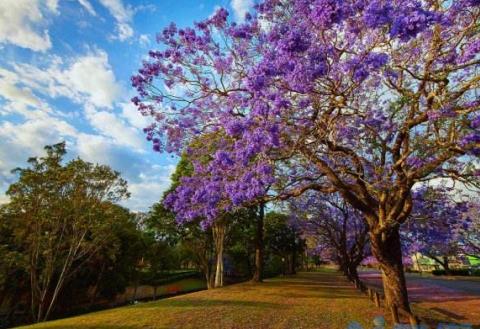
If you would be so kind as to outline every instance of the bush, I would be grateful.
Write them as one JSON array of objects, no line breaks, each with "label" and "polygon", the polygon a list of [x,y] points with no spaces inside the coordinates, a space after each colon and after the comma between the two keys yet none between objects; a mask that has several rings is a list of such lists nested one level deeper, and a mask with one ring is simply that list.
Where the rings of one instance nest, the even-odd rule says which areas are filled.
[{"label": "bush", "polygon": [[474,276],[480,276],[480,269],[476,268],[478,269],[472,269],[471,271],[471,275]]},{"label": "bush", "polygon": [[[448,274],[448,275],[455,276],[468,276],[472,275],[470,270],[468,269],[451,269]],[[446,271],[444,270],[434,270],[433,269],[432,274],[436,276],[443,275],[447,275]]]}]

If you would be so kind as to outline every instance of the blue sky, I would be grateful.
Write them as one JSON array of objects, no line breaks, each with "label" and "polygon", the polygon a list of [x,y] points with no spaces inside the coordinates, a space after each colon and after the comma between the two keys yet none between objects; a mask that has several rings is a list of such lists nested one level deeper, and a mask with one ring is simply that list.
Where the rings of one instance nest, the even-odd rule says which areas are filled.
[{"label": "blue sky", "polygon": [[16,179],[10,172],[14,167],[25,166],[28,157],[42,155],[44,145],[66,140],[70,156],[79,156],[86,160],[109,165],[120,172],[128,180],[132,197],[123,204],[134,210],[145,210],[158,199],[169,184],[169,178],[177,160],[170,155],[154,153],[144,138],[142,128],[148,124],[148,119],[139,115],[129,101],[133,94],[129,79],[149,50],[156,47],[154,35],[173,20],[181,27],[210,16],[219,5],[231,10],[233,19],[240,19],[253,4],[253,0],[157,0],[0,0],[0,202],[6,202],[5,189]]}]

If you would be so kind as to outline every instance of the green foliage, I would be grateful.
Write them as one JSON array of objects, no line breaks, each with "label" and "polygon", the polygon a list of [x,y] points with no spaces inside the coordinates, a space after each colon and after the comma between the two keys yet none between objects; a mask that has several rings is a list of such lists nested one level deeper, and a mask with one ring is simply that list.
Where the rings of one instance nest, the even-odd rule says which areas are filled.
[{"label": "green foliage", "polygon": [[[455,276],[469,276],[472,274],[470,270],[468,269],[450,269],[448,275]],[[433,275],[438,276],[443,275],[447,275],[446,271],[444,270],[433,270],[432,273]]]},{"label": "green foliage", "polygon": [[288,215],[276,212],[270,212],[266,214],[265,223],[265,249],[267,257],[265,267],[266,276],[273,276],[282,273],[294,273],[296,268],[298,265],[299,256],[304,249],[304,242],[297,231],[288,224]]},{"label": "green foliage", "polygon": [[129,196],[126,181],[121,178],[119,173],[106,166],[89,163],[78,158],[65,163],[63,159],[66,153],[65,142],[45,147],[46,157],[30,158],[28,167],[13,170],[18,176],[18,181],[10,186],[7,192],[10,198],[10,203],[3,208],[0,226],[6,233],[3,238],[1,251],[6,261],[1,263],[2,273],[9,273],[9,267],[26,274],[29,287],[32,316],[36,321],[45,320],[53,310],[61,292],[66,284],[94,258],[103,253],[106,258],[113,258],[120,243],[113,234],[116,223],[129,212],[120,208],[113,203]]},{"label": "green foliage", "polygon": [[177,187],[179,186],[181,181],[180,181],[182,177],[186,177],[190,176],[193,172],[193,166],[187,155],[184,153],[181,158],[176,167],[176,171],[172,174],[171,178],[171,182],[172,182],[170,187],[165,193],[165,195],[172,191]]}]

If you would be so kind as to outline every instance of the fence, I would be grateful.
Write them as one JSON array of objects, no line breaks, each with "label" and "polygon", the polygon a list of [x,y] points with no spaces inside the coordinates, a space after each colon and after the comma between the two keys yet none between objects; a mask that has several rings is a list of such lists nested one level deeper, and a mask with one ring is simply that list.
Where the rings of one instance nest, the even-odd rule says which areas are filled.
[{"label": "fence", "polygon": [[[355,287],[368,296],[370,300],[374,302],[377,307],[381,307],[385,302],[385,296],[382,290],[376,287],[367,285],[359,279],[352,279],[351,282],[355,284]],[[420,317],[416,316],[411,312],[400,307],[396,305],[391,305],[388,310],[390,313],[394,324],[400,324],[400,316],[407,318],[412,328],[416,329],[420,328]],[[383,305],[387,308],[387,305]]]}]

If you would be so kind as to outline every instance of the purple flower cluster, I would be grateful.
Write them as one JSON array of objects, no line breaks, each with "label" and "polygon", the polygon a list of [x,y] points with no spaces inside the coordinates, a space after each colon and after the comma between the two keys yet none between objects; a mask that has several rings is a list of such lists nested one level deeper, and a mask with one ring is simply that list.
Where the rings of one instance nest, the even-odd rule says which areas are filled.
[{"label": "purple flower cluster", "polygon": [[393,13],[394,8],[389,1],[371,1],[366,9],[365,9],[363,18],[365,22],[367,27],[372,28],[379,28],[392,23],[393,19],[394,11]]},{"label": "purple flower cluster", "polygon": [[395,12],[395,17],[392,23],[390,32],[391,36],[400,38],[404,42],[416,37],[420,33],[436,23],[441,23],[441,15],[435,12],[429,11],[422,8],[420,2],[415,2],[409,6],[407,5],[399,8],[404,8],[399,12]]},{"label": "purple flower cluster", "polygon": [[404,247],[411,253],[420,252],[427,255],[440,256],[446,256],[459,253],[462,247],[458,242],[462,237],[470,228],[471,222],[464,219],[472,204],[468,203],[455,201],[455,194],[450,189],[440,187],[434,188],[426,186],[422,186],[415,190],[413,194],[414,206],[410,218],[402,232],[404,240]]}]

